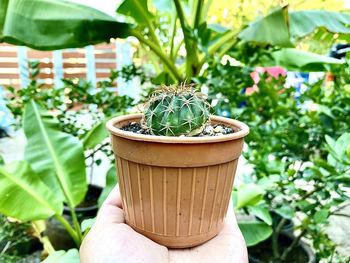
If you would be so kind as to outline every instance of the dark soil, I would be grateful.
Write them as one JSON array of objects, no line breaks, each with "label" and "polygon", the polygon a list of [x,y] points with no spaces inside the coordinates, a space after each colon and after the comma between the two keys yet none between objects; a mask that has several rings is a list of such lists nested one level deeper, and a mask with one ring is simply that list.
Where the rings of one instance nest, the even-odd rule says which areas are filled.
[{"label": "dark soil", "polygon": [[[211,125],[213,124],[208,123],[200,134],[193,136],[194,137],[195,137],[217,136],[231,134],[235,132],[232,128],[223,124],[217,124]],[[139,122],[132,122],[120,128],[122,129],[122,130],[139,134],[147,135],[151,135],[147,129],[143,128]],[[182,137],[184,136],[183,134]]]},{"label": "dark soil", "polygon": [[[276,263],[281,261],[273,259],[273,253],[272,248],[271,239],[269,239],[255,246],[248,248],[249,260],[250,263]],[[309,259],[307,254],[300,245],[294,248],[289,254],[287,258],[288,258],[286,262],[291,263],[308,263]],[[292,239],[286,236],[281,235],[279,241],[280,253],[282,254],[285,249],[292,243]]]}]

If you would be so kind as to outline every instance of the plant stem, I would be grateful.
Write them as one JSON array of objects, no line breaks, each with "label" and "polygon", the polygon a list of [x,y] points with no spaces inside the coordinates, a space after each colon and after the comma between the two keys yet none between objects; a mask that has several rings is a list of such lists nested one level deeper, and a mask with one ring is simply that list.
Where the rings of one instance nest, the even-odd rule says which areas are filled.
[{"label": "plant stem", "polygon": [[75,212],[75,211],[74,207],[69,207],[73,222],[73,225],[78,236],[80,244],[82,240],[82,234],[79,221],[78,222],[77,216]]},{"label": "plant stem", "polygon": [[87,159],[93,157],[95,153],[96,153],[101,150],[101,148],[105,147],[105,146],[109,145],[109,142],[107,142],[105,143],[100,145],[98,148],[94,149],[92,153],[85,157],[85,159]]},{"label": "plant stem", "polygon": [[81,241],[80,241],[78,236],[76,232],[71,226],[68,222],[62,215],[56,214],[55,216],[58,221],[62,224],[74,241],[78,248],[80,245]]},{"label": "plant stem", "polygon": [[[208,55],[211,56],[224,45],[235,37],[238,33],[233,31],[229,31],[224,35],[217,41],[212,45],[209,47],[208,51]],[[207,57],[204,55],[201,56],[198,68],[201,69],[206,60]],[[222,56],[226,53],[220,52],[219,56]],[[231,45],[230,48],[232,47]]]},{"label": "plant stem", "polygon": [[280,261],[285,261],[288,255],[296,245],[298,245],[301,238],[305,235],[306,231],[306,229],[304,229],[298,236],[298,237],[294,239],[292,243],[283,253],[280,259],[282,260]]},{"label": "plant stem", "polygon": [[331,215],[339,216],[348,217],[350,218],[350,214],[338,213],[331,213]]},{"label": "plant stem", "polygon": [[164,64],[168,70],[173,79],[178,81],[180,82],[183,80],[175,65],[154,43],[148,40],[139,32],[135,30],[131,30],[131,35],[135,37],[142,43],[148,46],[159,58]]},{"label": "plant stem", "polygon": [[279,250],[278,239],[283,226],[284,226],[287,220],[284,218],[282,218],[275,229],[274,228],[272,239],[272,243],[273,255],[275,259],[278,259],[280,255]]},{"label": "plant stem", "polygon": [[195,17],[193,27],[196,28],[198,27],[201,19],[202,10],[203,4],[203,0],[197,0],[196,3],[195,15],[193,16]]},{"label": "plant stem", "polygon": [[172,23],[173,21],[172,29],[173,29],[171,38],[170,51],[170,57],[174,62],[175,60],[175,55],[173,54],[174,48],[174,41],[176,34],[177,17],[177,15],[175,15],[173,20]]},{"label": "plant stem", "polygon": [[186,78],[191,78],[193,74],[195,74],[197,70],[198,59],[197,56],[197,49],[196,45],[191,43],[189,34],[188,33],[189,30],[184,14],[180,1],[181,0],[174,0],[175,5],[177,13],[183,33],[186,51]]}]

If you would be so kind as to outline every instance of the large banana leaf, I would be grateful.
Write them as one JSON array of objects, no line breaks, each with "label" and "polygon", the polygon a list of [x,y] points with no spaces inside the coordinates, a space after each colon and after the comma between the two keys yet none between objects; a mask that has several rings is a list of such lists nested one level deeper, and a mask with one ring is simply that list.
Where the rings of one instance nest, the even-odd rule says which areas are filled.
[{"label": "large banana leaf", "polygon": [[328,31],[332,33],[345,34],[350,34],[350,15],[342,13],[332,12],[317,10],[307,10],[303,11],[289,12],[290,30],[291,36],[295,39],[303,37],[313,32],[318,28],[324,28]]},{"label": "large banana leaf", "polygon": [[258,19],[250,24],[248,27],[241,31],[238,37],[243,40],[266,44],[276,45],[282,47],[291,47],[297,39],[304,37],[320,28],[324,28],[331,33],[336,33],[346,35],[350,34],[350,15],[342,13],[330,12],[322,10],[313,10],[289,12],[287,6],[276,9],[266,16]]},{"label": "large banana leaf", "polygon": [[27,162],[22,161],[8,164],[4,166],[0,166],[0,212],[8,216],[24,221],[46,219],[55,214],[61,214],[63,207],[63,200],[58,197],[50,188],[46,186],[35,172],[31,168]]},{"label": "large banana leaf", "polygon": [[266,44],[270,44],[285,47],[289,47],[293,46],[292,41],[291,43],[288,22],[288,8],[286,7],[274,9],[271,13],[264,17],[260,18],[253,22],[238,35],[239,38],[246,41],[261,43]]},{"label": "large banana leaf", "polygon": [[44,110],[34,101],[30,101],[25,107],[23,122],[24,131],[27,138],[27,144],[25,150],[25,158],[30,163],[34,170],[46,184],[60,196],[64,197],[66,202],[71,206],[75,206],[81,202],[85,195],[87,188],[85,169],[85,162],[82,143],[78,139],[71,135],[59,131],[57,120],[48,112]]},{"label": "large banana leaf", "polygon": [[125,23],[118,22],[112,17],[95,9],[83,5],[61,0],[0,0],[0,42],[6,42],[17,45],[25,45],[36,49],[47,50],[51,50],[72,47],[79,47],[102,42],[108,42],[112,38],[126,38],[129,34],[130,25]]},{"label": "large banana leaf", "polygon": [[152,13],[149,12],[148,7],[148,1],[146,0],[124,0],[119,7],[118,6],[117,12],[124,15],[132,17],[139,24],[148,24],[149,22],[153,17]]},{"label": "large banana leaf", "polygon": [[299,50],[292,48],[285,48],[272,53],[271,56],[274,60],[273,64],[281,66],[289,70],[300,70],[306,72],[310,71],[313,72],[321,71],[325,71],[329,70],[329,65],[335,65],[344,63],[341,60],[309,52]]}]

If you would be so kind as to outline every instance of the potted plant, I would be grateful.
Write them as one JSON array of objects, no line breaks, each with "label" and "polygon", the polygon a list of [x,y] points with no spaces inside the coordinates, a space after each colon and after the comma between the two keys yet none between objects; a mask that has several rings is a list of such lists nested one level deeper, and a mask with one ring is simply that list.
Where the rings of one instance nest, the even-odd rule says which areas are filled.
[{"label": "potted plant", "polygon": [[176,248],[191,247],[202,243],[217,235],[222,227],[230,199],[237,163],[242,149],[244,137],[248,134],[249,129],[244,123],[226,118],[209,115],[209,107],[203,94],[195,92],[191,86],[180,86],[166,87],[155,93],[147,103],[143,114],[136,114],[126,115],[114,118],[107,122],[107,128],[111,134],[112,145],[116,160],[120,185],[120,189],[127,222],[136,231],[165,246]]}]

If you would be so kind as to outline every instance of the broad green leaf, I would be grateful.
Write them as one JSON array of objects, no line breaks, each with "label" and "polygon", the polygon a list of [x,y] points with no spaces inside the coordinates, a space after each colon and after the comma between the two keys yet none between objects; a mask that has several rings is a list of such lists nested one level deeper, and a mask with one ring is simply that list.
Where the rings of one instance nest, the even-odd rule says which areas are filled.
[{"label": "broad green leaf", "polygon": [[258,43],[275,45],[283,47],[292,47],[293,45],[290,40],[290,36],[288,24],[288,10],[286,6],[281,8],[280,7],[276,9],[263,18],[258,19],[252,23],[239,34],[238,37],[243,40]]},{"label": "broad green leaf", "polygon": [[108,137],[108,134],[105,126],[106,124],[106,122],[105,121],[101,121],[101,122],[94,126],[90,131],[86,133],[82,139],[82,140],[84,147],[85,150],[92,149],[98,145],[99,144],[101,144],[104,139]]},{"label": "broad green leaf", "polygon": [[256,205],[254,206],[249,206],[248,209],[249,213],[255,216],[263,221],[268,225],[271,226],[272,224],[272,218],[267,207],[265,207],[262,205]]},{"label": "broad green leaf", "polygon": [[67,251],[59,250],[61,251],[56,251],[47,257],[42,263],[79,263],[80,261],[79,253],[77,249],[71,249]]},{"label": "broad green leaf", "polygon": [[343,13],[332,12],[321,10],[305,10],[299,11],[289,12],[290,28],[290,32],[293,38],[296,39],[306,36],[313,32],[318,28],[324,28],[328,31],[334,33],[346,34],[350,34],[350,30],[349,26],[350,22],[350,15]]},{"label": "broad green leaf", "polygon": [[275,212],[284,218],[288,219],[292,219],[294,216],[295,211],[294,210],[290,205],[286,204],[285,204],[280,207],[276,209],[275,208]]},{"label": "broad green leaf", "polygon": [[124,38],[129,36],[130,24],[117,22],[113,17],[87,6],[71,2],[60,0],[1,0],[0,23],[0,42],[5,42],[17,45],[23,45],[42,50],[52,50],[73,47],[81,47],[102,42],[109,42],[111,38]]},{"label": "broad green leaf", "polygon": [[63,209],[63,200],[59,199],[55,192],[44,184],[37,174],[33,171],[28,163],[24,161],[7,164],[4,166],[0,166],[0,212],[8,216],[24,221],[46,219],[55,214],[61,214]]},{"label": "broad green leaf", "polygon": [[247,247],[252,246],[257,244],[265,240],[271,236],[272,232],[272,228],[268,225],[262,222],[256,221],[245,221],[241,222],[238,222],[239,227],[244,237]]},{"label": "broad green leaf", "polygon": [[116,169],[115,165],[112,165],[108,171],[106,175],[106,185],[103,190],[98,200],[99,207],[100,206],[101,206],[104,201],[112,190],[116,185],[118,182],[118,178],[116,173]]},{"label": "broad green leaf", "polygon": [[278,65],[283,67],[289,70],[314,71],[324,71],[328,70],[327,65],[333,65],[340,64],[344,63],[340,60],[326,56],[321,55],[292,48],[285,48],[274,52],[273,51],[271,55],[274,60],[274,65]]},{"label": "broad green leaf", "polygon": [[149,13],[147,0],[124,0],[117,9],[117,12],[124,15],[131,17],[139,24],[143,24],[146,25],[150,23],[150,21],[153,17],[153,16],[150,12]]},{"label": "broad green leaf", "polygon": [[237,190],[237,203],[236,208],[239,209],[246,206],[251,206],[256,204],[261,201],[263,196],[264,192],[263,188],[258,185],[252,184],[242,184]]},{"label": "broad green leaf", "polygon": [[325,209],[320,209],[322,210],[317,211],[314,215],[313,217],[315,221],[315,223],[324,223],[326,222],[329,215],[329,211]]},{"label": "broad green leaf", "polygon": [[27,144],[25,150],[25,158],[31,165],[33,169],[46,184],[59,196],[64,197],[67,204],[74,206],[78,205],[83,199],[87,190],[87,186],[85,170],[85,161],[82,143],[72,135],[64,133],[59,130],[57,120],[48,112],[43,109],[33,101],[31,101],[26,104],[24,112],[23,123],[24,130],[27,140]]},{"label": "broad green leaf", "polygon": [[350,160],[350,144],[348,144],[346,151],[347,156]]}]

